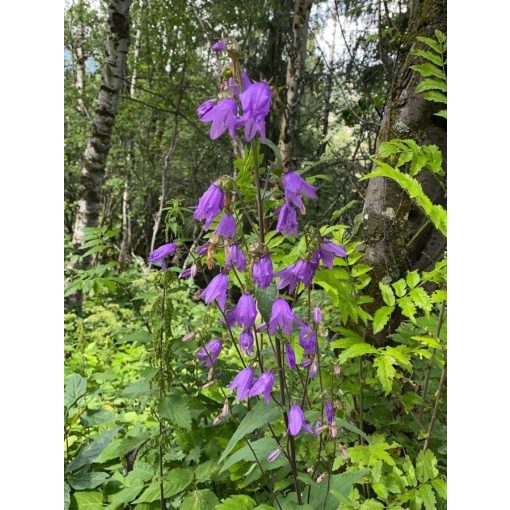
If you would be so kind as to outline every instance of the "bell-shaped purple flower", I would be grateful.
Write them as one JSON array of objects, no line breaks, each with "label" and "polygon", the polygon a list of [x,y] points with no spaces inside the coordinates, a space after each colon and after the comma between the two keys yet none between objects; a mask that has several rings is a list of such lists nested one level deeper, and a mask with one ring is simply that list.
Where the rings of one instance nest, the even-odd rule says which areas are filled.
[{"label": "bell-shaped purple flower", "polygon": [[319,324],[322,320],[322,316],[320,308],[317,306],[314,307],[313,315],[313,319],[315,323]]},{"label": "bell-shaped purple flower", "polygon": [[301,213],[304,214],[305,210],[301,196],[306,196],[313,199],[317,199],[316,188],[301,177],[300,175],[293,171],[289,171],[283,175],[283,184],[286,200],[291,204],[300,209]]},{"label": "bell-shaped purple flower", "polygon": [[212,301],[216,300],[221,310],[224,310],[227,294],[228,277],[221,273],[214,277],[206,288],[202,292],[200,296],[204,300],[206,304],[210,304]]},{"label": "bell-shaped purple flower", "polygon": [[212,99],[209,99],[204,102],[200,104],[197,108],[196,112],[199,117],[200,118],[213,108],[216,104],[216,101]]},{"label": "bell-shaped purple flower", "polygon": [[317,337],[315,332],[312,327],[306,324],[303,324],[300,330],[299,337],[299,343],[304,350],[307,356],[312,356],[315,354],[317,347]]},{"label": "bell-shaped purple flower", "polygon": [[234,237],[236,233],[236,225],[234,219],[231,215],[225,214],[220,220],[215,231],[215,234],[220,235],[226,238]]},{"label": "bell-shaped purple flower", "polygon": [[207,230],[221,210],[224,203],[224,194],[223,192],[216,183],[212,183],[205,193],[201,196],[194,212],[194,218],[197,220],[205,220],[204,228]]},{"label": "bell-shaped purple flower", "polygon": [[246,267],[246,259],[244,254],[242,250],[239,245],[234,243],[228,246],[227,251],[227,257],[225,263],[225,268],[229,271],[234,267],[241,271],[244,271]]},{"label": "bell-shaped purple flower", "polygon": [[328,424],[332,424],[334,420],[334,411],[332,403],[328,401],[325,406]]},{"label": "bell-shaped purple flower", "polygon": [[303,428],[310,433],[314,434],[312,429],[305,419],[304,413],[299,405],[292,405],[289,411],[288,416],[288,430],[289,434],[293,436],[297,436]]},{"label": "bell-shaped purple flower", "polygon": [[210,137],[213,141],[218,138],[228,129],[231,138],[235,138],[235,130],[237,123],[237,105],[234,99],[226,98],[220,101],[203,115],[199,120],[203,122],[212,122],[210,133]]},{"label": "bell-shaped purple flower", "polygon": [[272,462],[276,460],[279,456],[281,452],[281,449],[279,448],[271,452],[267,458],[267,461],[271,463]]},{"label": "bell-shaped purple flower", "polygon": [[235,308],[231,308],[233,309],[226,310],[224,316],[225,314],[224,319],[223,319],[219,322],[225,323],[227,324],[230,329],[231,329],[236,325]]},{"label": "bell-shaped purple flower", "polygon": [[241,326],[247,329],[251,328],[255,321],[257,314],[257,310],[256,303],[254,299],[251,294],[247,293],[243,293],[238,302],[235,311],[236,322]]},{"label": "bell-shaped purple flower", "polygon": [[246,69],[243,69],[241,72],[241,82],[242,88],[243,90],[247,90],[252,84],[252,83],[247,73]]},{"label": "bell-shaped purple flower", "polygon": [[250,397],[257,396],[264,392],[264,399],[266,403],[269,403],[271,393],[275,378],[274,379],[274,375],[271,371],[267,371],[262,373],[258,379],[253,384],[250,389],[249,394]]},{"label": "bell-shaped purple flower", "polygon": [[197,266],[194,262],[190,267],[186,269],[179,274],[179,278],[184,279],[191,277],[195,277],[197,273]]},{"label": "bell-shaped purple flower", "polygon": [[215,338],[209,342],[202,348],[197,352],[197,356],[201,362],[205,364],[207,367],[211,367],[216,361],[222,348],[222,344],[220,340]]},{"label": "bell-shaped purple flower", "polygon": [[253,369],[250,367],[246,367],[240,371],[232,381],[228,387],[228,389],[232,391],[237,388],[237,399],[240,401],[244,400],[248,397],[249,391],[252,385],[253,377]]},{"label": "bell-shaped purple flower", "polygon": [[326,238],[323,238],[321,243],[318,248],[315,252],[315,255],[318,260],[322,260],[324,266],[330,269],[333,267],[333,257],[344,258],[346,257],[346,251],[344,247],[336,244]]},{"label": "bell-shaped purple flower", "polygon": [[222,52],[225,50],[228,44],[228,40],[226,39],[221,39],[212,45],[211,49],[215,52],[217,53]]},{"label": "bell-shaped purple flower", "polygon": [[250,356],[254,355],[253,354],[253,348],[254,340],[253,335],[250,330],[244,330],[241,334],[239,340],[241,349],[245,352]]},{"label": "bell-shaped purple flower", "polygon": [[176,250],[176,243],[169,243],[161,246],[154,250],[147,259],[149,263],[157,264],[155,263],[161,263],[162,269],[166,269],[167,265],[166,264],[166,257],[174,254]]},{"label": "bell-shaped purple flower", "polygon": [[240,98],[243,111],[243,116],[238,120],[238,125],[244,125],[246,141],[251,141],[255,136],[258,131],[262,139],[266,139],[265,124],[265,118],[268,114],[270,110],[271,100],[271,89],[266,83],[260,82],[255,82],[240,94]]},{"label": "bell-shaped purple flower", "polygon": [[287,342],[286,344],[285,342],[285,351],[287,363],[289,367],[289,368],[294,369],[296,368],[296,360],[295,353],[293,349],[291,344]]},{"label": "bell-shaped purple flower", "polygon": [[297,237],[298,233],[298,225],[296,212],[294,208],[293,208],[286,200],[284,204],[279,210],[279,215],[277,224],[276,231],[281,232],[287,236],[293,235],[291,236]]},{"label": "bell-shaped purple flower", "polygon": [[278,329],[289,335],[292,334],[293,328],[295,323],[301,323],[297,316],[293,313],[288,303],[283,298],[277,298],[273,304],[268,329],[269,334],[273,335],[276,331]]},{"label": "bell-shaped purple flower", "polygon": [[273,277],[273,269],[271,260],[268,254],[259,259],[253,264],[252,273],[253,280],[256,286],[263,288],[267,288],[271,284]]},{"label": "bell-shaped purple flower", "polygon": [[196,252],[198,256],[202,256],[206,254],[208,251],[209,247],[209,243],[205,243],[198,247],[198,248]]},{"label": "bell-shaped purple flower", "polygon": [[315,274],[316,266],[312,261],[304,260],[299,260],[299,261],[286,267],[282,270],[275,273],[275,277],[281,278],[276,288],[282,289],[288,286],[290,293],[293,293],[298,283],[301,282],[306,286],[310,285]]},{"label": "bell-shaped purple flower", "polygon": [[277,277],[280,279],[277,285],[277,289],[282,289],[288,286],[289,293],[292,294],[294,291],[299,281],[293,271],[295,264],[291,264],[285,268],[275,273],[275,277]]}]

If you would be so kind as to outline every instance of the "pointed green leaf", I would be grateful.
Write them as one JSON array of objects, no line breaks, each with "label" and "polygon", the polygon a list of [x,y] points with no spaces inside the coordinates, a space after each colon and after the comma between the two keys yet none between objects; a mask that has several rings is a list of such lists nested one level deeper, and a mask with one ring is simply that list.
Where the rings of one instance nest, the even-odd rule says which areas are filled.
[{"label": "pointed green leaf", "polygon": [[[170,471],[164,475],[163,483],[164,497],[167,498],[171,497],[181,492],[189,486],[193,479],[193,470],[190,468],[177,468]],[[136,503],[149,503],[160,500],[160,485],[159,480],[155,479],[153,481],[135,502]]]},{"label": "pointed green leaf", "polygon": [[439,478],[432,480],[431,483],[439,497],[444,500],[448,499],[447,498],[447,485],[445,480],[440,478]]},{"label": "pointed green leaf", "polygon": [[103,503],[102,505],[103,498],[102,493],[97,491],[82,491],[80,492],[76,492],[71,495],[71,501],[70,510],[103,510]]},{"label": "pointed green leaf", "polygon": [[384,306],[379,308],[374,315],[373,326],[373,330],[374,334],[375,334],[383,330],[384,326],[388,323],[389,319],[395,308],[394,306]]},{"label": "pointed green leaf", "polygon": [[402,297],[405,295],[407,286],[405,280],[401,279],[396,282],[392,283],[393,288],[395,289],[395,292],[398,297]]},{"label": "pointed green leaf", "polygon": [[226,499],[222,502],[215,506],[215,510],[253,510],[256,504],[256,503],[251,497],[244,495],[235,495]]},{"label": "pointed green leaf", "polygon": [[434,76],[443,80],[446,80],[446,77],[444,73],[440,68],[435,65],[431,63],[426,63],[424,64],[414,65],[410,67],[421,75],[421,76],[426,77]]},{"label": "pointed green leaf", "polygon": [[421,498],[426,510],[436,510],[436,500],[435,495],[430,484],[424,484],[419,487],[418,492]]},{"label": "pointed green leaf", "polygon": [[390,395],[392,388],[392,383],[394,378],[396,374],[396,371],[393,365],[395,360],[389,356],[383,355],[376,358],[373,363],[373,366],[377,368],[377,375],[386,395]]},{"label": "pointed green leaf", "polygon": [[219,503],[217,496],[209,489],[204,489],[200,490],[196,490],[190,493],[183,501],[180,506],[180,510],[214,510]]},{"label": "pointed green leaf", "polygon": [[161,417],[169,420],[172,424],[190,431],[191,428],[191,418],[190,409],[188,403],[182,395],[168,395],[161,403],[159,412]]},{"label": "pointed green leaf", "polygon": [[446,95],[440,92],[433,90],[429,90],[431,91],[426,92],[423,97],[428,101],[441,103],[443,104],[447,104],[447,99]]},{"label": "pointed green leaf", "polygon": [[390,286],[381,282],[379,282],[379,287],[381,291],[384,302],[389,306],[394,306],[395,304],[395,297],[392,290]]},{"label": "pointed green leaf", "polygon": [[338,359],[339,363],[342,364],[346,362],[347,360],[365,355],[366,354],[372,354],[377,353],[377,349],[373,346],[365,342],[363,343],[358,343],[353,345],[343,352],[341,354]]},{"label": "pointed green leaf", "polygon": [[421,57],[427,60],[440,67],[443,65],[443,60],[442,55],[438,55],[437,53],[432,53],[432,52],[420,49],[414,49],[412,52],[413,55]]}]

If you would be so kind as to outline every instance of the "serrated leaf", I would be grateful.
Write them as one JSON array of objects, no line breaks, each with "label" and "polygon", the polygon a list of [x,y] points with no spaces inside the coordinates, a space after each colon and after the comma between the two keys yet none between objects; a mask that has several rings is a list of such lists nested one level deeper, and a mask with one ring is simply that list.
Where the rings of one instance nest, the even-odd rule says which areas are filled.
[{"label": "serrated leaf", "polygon": [[422,287],[418,287],[411,290],[409,294],[413,301],[417,306],[423,310],[428,314],[432,309],[432,305],[429,297],[426,291]]},{"label": "serrated leaf", "polygon": [[[193,479],[193,470],[190,468],[177,468],[170,471],[164,475],[163,483],[164,497],[169,498],[181,492],[189,486]],[[160,487],[159,480],[155,479],[135,502],[136,503],[149,503],[160,500]]]},{"label": "serrated leaf", "polygon": [[433,53],[429,51],[420,49],[414,49],[412,52],[413,55],[421,57],[427,60],[440,67],[443,65],[443,60],[442,55],[438,55],[437,53]]},{"label": "serrated leaf", "polygon": [[440,478],[432,479],[431,483],[439,497],[444,500],[448,499],[447,498],[447,485],[445,480]]},{"label": "serrated leaf", "polygon": [[415,316],[416,314],[416,308],[412,300],[408,295],[399,299],[398,300],[398,304],[404,316],[408,317],[412,322],[416,322]]},{"label": "serrated leaf", "polygon": [[260,428],[281,417],[281,410],[270,401],[268,405],[264,401],[260,401],[248,412],[241,422],[238,427],[221,456],[218,462],[221,463],[234,448],[239,441],[248,434],[254,431],[255,429]]},{"label": "serrated leaf", "polygon": [[396,374],[396,371],[393,365],[394,361],[392,357],[383,355],[376,358],[373,363],[373,366],[377,368],[377,376],[384,390],[386,396],[391,393],[393,380]]},{"label": "serrated leaf", "polygon": [[368,499],[363,502],[363,503],[359,508],[359,510],[384,510],[384,505],[380,502],[374,499]]},{"label": "serrated leaf", "polygon": [[65,404],[69,407],[77,403],[79,399],[83,397],[86,393],[87,385],[87,380],[78,374],[72,374],[67,376],[65,380],[65,387],[64,392],[65,400]]},{"label": "serrated leaf", "polygon": [[430,300],[431,303],[441,303],[447,300],[447,291],[445,290],[437,290],[431,295]]},{"label": "serrated leaf", "polygon": [[[265,464],[269,454],[278,448],[278,444],[274,438],[264,437],[250,443],[250,446],[247,445],[230,455],[221,468],[220,473],[225,471],[238,462],[243,461],[257,462],[252,451],[253,450],[259,461],[263,465]],[[280,455],[272,464],[278,463],[278,466],[284,465],[287,461],[283,455]],[[283,459],[283,464],[278,460]]]},{"label": "serrated leaf", "polygon": [[108,445],[119,431],[121,427],[108,430],[101,434],[93,441],[80,449],[78,454],[70,463],[67,467],[67,472],[72,472],[77,470],[86,465],[91,464]]},{"label": "serrated leaf", "polygon": [[173,424],[184,429],[189,430],[191,429],[191,417],[189,405],[185,398],[180,395],[168,395],[161,403],[159,411],[160,412],[160,416],[168,420]]},{"label": "serrated leaf", "polygon": [[442,117],[446,119],[447,119],[447,110],[445,109],[443,109],[434,114],[434,115]]},{"label": "serrated leaf", "polygon": [[405,280],[401,279],[396,282],[392,283],[393,288],[395,289],[395,292],[398,297],[402,297],[405,295],[407,286]]},{"label": "serrated leaf", "polygon": [[101,492],[93,491],[82,491],[71,494],[71,501],[70,510],[103,510],[102,500],[103,502],[103,497]]},{"label": "serrated leaf", "polygon": [[430,484],[424,484],[419,487],[418,490],[419,495],[425,507],[425,510],[436,510],[436,500],[435,495]]},{"label": "serrated leaf", "polygon": [[421,343],[435,349],[442,349],[441,345],[438,341],[431,337],[419,336],[412,336],[411,339],[416,340]]},{"label": "serrated leaf", "polygon": [[255,506],[256,502],[250,497],[245,495],[235,495],[228,498],[222,502],[216,505],[215,510],[253,510]]},{"label": "serrated leaf", "polygon": [[444,81],[432,78],[427,78],[420,81],[415,90],[420,93],[425,92],[431,90],[437,90],[443,92],[447,92],[447,86]]},{"label": "serrated leaf", "polygon": [[384,302],[389,306],[394,306],[395,304],[395,297],[392,290],[390,286],[381,282],[379,282],[379,287],[381,291]]},{"label": "serrated leaf", "polygon": [[442,54],[443,50],[441,44],[433,39],[427,37],[419,36],[416,39],[420,42],[424,43],[437,53]]},{"label": "serrated leaf", "polygon": [[200,490],[196,490],[187,495],[183,501],[180,506],[180,510],[214,510],[217,506],[219,502],[218,498],[211,490],[207,489]]},{"label": "serrated leaf", "polygon": [[410,371],[412,370],[412,365],[409,353],[407,352],[408,348],[405,346],[399,346],[395,347],[386,347],[385,354],[391,357],[395,360],[398,365],[407,370]]},{"label": "serrated leaf", "polygon": [[447,99],[446,95],[440,92],[433,90],[431,90],[425,93],[424,93],[423,97],[427,100],[432,102],[436,102],[444,104],[447,104]]},{"label": "serrated leaf", "polygon": [[406,276],[406,282],[409,287],[412,288],[416,287],[418,285],[420,281],[420,277],[418,271],[411,271],[413,272],[409,272]]},{"label": "serrated leaf", "polygon": [[385,306],[378,309],[374,315],[373,324],[373,329],[374,335],[382,330],[389,320],[389,319],[395,308],[394,306]]},{"label": "serrated leaf", "polygon": [[120,506],[132,502],[140,493],[144,486],[143,480],[134,480],[131,485],[114,494],[111,498],[109,506],[108,505],[107,510],[114,510]]},{"label": "serrated leaf", "polygon": [[346,351],[342,352],[338,359],[339,363],[342,364],[346,362],[347,360],[365,355],[366,354],[373,354],[378,352],[375,347],[365,342],[361,343],[358,343],[350,347]]},{"label": "serrated leaf", "polygon": [[422,451],[419,452],[416,462],[416,472],[417,478],[420,483],[424,483],[428,481],[437,477],[439,473],[437,469],[437,460],[434,455],[429,449],[425,453]]},{"label": "serrated leaf", "polygon": [[93,489],[104,483],[110,476],[110,474],[105,472],[80,472],[74,474],[68,478],[69,485],[76,490]]},{"label": "serrated leaf", "polygon": [[434,76],[443,80],[446,81],[446,77],[444,73],[440,68],[435,65],[431,63],[426,63],[424,64],[414,65],[410,67],[421,75],[421,76],[426,77]]},{"label": "serrated leaf", "polygon": [[446,40],[446,35],[442,32],[441,31],[436,29],[435,32],[436,37],[440,43],[444,44]]}]

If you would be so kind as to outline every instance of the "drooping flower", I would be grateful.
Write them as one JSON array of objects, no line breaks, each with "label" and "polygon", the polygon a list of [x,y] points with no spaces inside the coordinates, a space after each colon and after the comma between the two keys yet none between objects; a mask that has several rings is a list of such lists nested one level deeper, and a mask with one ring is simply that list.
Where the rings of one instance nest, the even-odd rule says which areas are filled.
[{"label": "drooping flower", "polygon": [[225,214],[220,220],[215,231],[215,234],[220,235],[226,238],[234,237],[236,233],[236,225],[234,219],[231,215]]},{"label": "drooping flower", "polygon": [[314,433],[310,426],[306,421],[303,411],[299,405],[291,405],[288,415],[288,430],[289,434],[293,436],[297,436],[300,432],[302,428],[314,435]]},{"label": "drooping flower", "polygon": [[282,270],[275,273],[275,276],[281,278],[276,288],[282,289],[288,286],[290,293],[293,293],[298,283],[301,282],[306,286],[310,285],[315,274],[316,266],[312,261],[302,259],[288,266]]},{"label": "drooping flower", "polygon": [[241,72],[241,82],[242,88],[243,90],[247,90],[252,84],[252,83],[247,73],[246,69],[243,69]]},{"label": "drooping flower", "polygon": [[283,298],[277,298],[273,304],[268,329],[269,334],[273,335],[278,328],[283,332],[289,335],[292,333],[294,324],[302,322],[298,318],[292,311],[288,303]]},{"label": "drooping flower", "polygon": [[240,341],[240,346],[243,351],[250,356],[254,355],[253,354],[253,348],[254,340],[253,335],[250,330],[243,330],[243,332],[241,333],[239,341]]},{"label": "drooping flower", "polygon": [[208,251],[209,247],[209,243],[208,242],[203,244],[197,249],[197,255],[200,256],[205,255]]},{"label": "drooping flower", "polygon": [[306,213],[302,199],[302,196],[306,196],[313,199],[317,199],[316,188],[310,184],[294,171],[289,171],[283,175],[283,186],[286,200],[300,210],[302,214]]},{"label": "drooping flower", "polygon": [[248,329],[252,327],[255,321],[257,314],[257,310],[256,303],[254,299],[251,294],[247,293],[243,293],[239,300],[235,309],[235,314],[236,320],[238,324],[246,329]]},{"label": "drooping flower", "polygon": [[273,277],[273,269],[271,260],[269,255],[265,255],[256,261],[253,265],[252,274],[253,280],[256,286],[263,288],[267,288],[271,284]]},{"label": "drooping flower", "polygon": [[241,370],[232,381],[228,387],[228,389],[232,391],[237,388],[237,392],[236,396],[239,401],[245,400],[248,396],[249,391],[252,385],[253,377],[253,368],[248,366]]},{"label": "drooping flower", "polygon": [[162,269],[166,269],[167,265],[166,264],[166,257],[174,254],[176,250],[176,243],[169,243],[161,246],[154,250],[147,259],[149,263],[157,264],[155,263],[161,263]]},{"label": "drooping flower", "polygon": [[334,411],[332,403],[328,401],[325,406],[328,424],[332,424],[334,420]]},{"label": "drooping flower", "polygon": [[294,208],[293,208],[286,200],[284,204],[279,210],[279,215],[277,224],[276,231],[281,232],[287,236],[293,235],[291,236],[297,237],[298,233],[298,225],[296,212]]},{"label": "drooping flower", "polygon": [[201,116],[199,120],[203,122],[212,122],[210,133],[210,137],[213,141],[218,138],[227,130],[229,131],[229,135],[233,138],[235,137],[235,130],[237,123],[237,105],[234,99],[230,98],[225,98],[220,101]]},{"label": "drooping flower", "polygon": [[276,272],[274,276],[280,279],[277,285],[277,289],[282,289],[288,286],[289,293],[293,293],[299,281],[295,275],[293,271],[294,267],[295,267],[295,263],[294,263],[281,270]]},{"label": "drooping flower", "polygon": [[214,277],[206,288],[202,292],[200,296],[204,300],[206,304],[210,304],[212,301],[216,300],[221,310],[224,309],[227,296],[228,277],[221,273]]},{"label": "drooping flower", "polygon": [[269,454],[267,458],[267,461],[271,463],[272,462],[276,460],[279,456],[281,452],[281,451],[280,447]]},{"label": "drooping flower", "polygon": [[198,106],[196,112],[199,117],[200,118],[213,108],[216,104],[216,101],[213,99],[208,99],[202,103]]},{"label": "drooping flower", "polygon": [[197,273],[197,266],[194,262],[190,267],[186,269],[179,274],[179,278],[184,279],[191,277],[195,277]]},{"label": "drooping flower", "polygon": [[285,350],[287,363],[289,367],[289,368],[294,369],[296,368],[296,359],[294,351],[291,344],[287,342],[286,344],[285,342]]},{"label": "drooping flower", "polygon": [[240,95],[241,104],[243,109],[243,114],[238,122],[238,126],[244,126],[246,141],[251,141],[255,136],[258,131],[262,139],[266,139],[265,124],[265,117],[269,114],[271,102],[271,89],[266,83],[260,82],[254,82],[243,92]]},{"label": "drooping flower", "polygon": [[225,317],[220,322],[226,323],[229,328],[233,328],[236,324],[235,312],[235,308],[231,308],[233,309],[226,310],[225,313]]},{"label": "drooping flower", "polygon": [[317,346],[317,337],[315,332],[312,327],[306,324],[303,324],[300,330],[299,337],[299,343],[304,350],[307,356],[312,356],[315,354]]},{"label": "drooping flower", "polygon": [[227,251],[227,256],[225,264],[225,268],[229,271],[234,267],[241,271],[244,271],[246,267],[246,259],[242,249],[235,243],[228,246]]},{"label": "drooping flower", "polygon": [[211,367],[216,361],[222,348],[222,343],[218,338],[214,338],[209,342],[202,348],[197,352],[197,356],[202,363],[204,363],[207,367]]},{"label": "drooping flower", "polygon": [[315,256],[317,260],[322,260],[324,266],[330,269],[333,267],[333,257],[346,258],[346,252],[344,247],[336,244],[326,238],[323,238],[318,248],[315,252]]},{"label": "drooping flower", "polygon": [[194,212],[194,218],[197,220],[205,220],[204,228],[207,230],[221,210],[224,203],[224,194],[223,192],[216,183],[212,183],[203,195],[201,196]]},{"label": "drooping flower", "polygon": [[314,307],[313,315],[313,319],[315,323],[319,324],[322,320],[322,316],[320,308],[317,306]]},{"label": "drooping flower", "polygon": [[226,48],[228,44],[228,40],[226,39],[221,39],[219,40],[213,44],[211,48],[214,52],[218,53],[224,51]]},{"label": "drooping flower", "polygon": [[258,379],[253,384],[249,392],[249,396],[251,397],[259,395],[264,392],[264,399],[266,403],[269,403],[272,387],[274,383],[274,375],[271,371],[267,371],[262,373]]}]

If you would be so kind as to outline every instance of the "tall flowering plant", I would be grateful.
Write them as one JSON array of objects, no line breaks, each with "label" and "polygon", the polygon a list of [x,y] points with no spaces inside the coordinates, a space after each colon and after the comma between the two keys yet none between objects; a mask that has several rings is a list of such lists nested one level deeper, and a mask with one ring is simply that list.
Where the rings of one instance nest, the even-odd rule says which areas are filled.
[{"label": "tall flowering plant", "polygon": [[[297,465],[296,438],[307,434],[318,443],[319,456],[327,441],[335,448],[337,432],[331,391],[324,388],[319,337],[322,311],[311,302],[311,291],[317,270],[333,269],[335,260],[347,257],[345,248],[322,234],[319,228],[304,225],[306,200],[317,200],[317,188],[311,184],[288,162],[282,162],[277,149],[266,137],[266,122],[271,110],[272,89],[268,83],[251,79],[240,63],[240,55],[235,42],[221,39],[213,47],[223,67],[217,93],[197,107],[198,120],[210,125],[211,141],[223,136],[245,140],[244,159],[236,162],[239,175],[220,175],[204,192],[194,210],[194,218],[203,224],[201,236],[206,242],[191,250],[187,258],[191,265],[182,269],[181,278],[193,277],[199,272],[213,275],[198,297],[208,305],[218,308],[225,333],[222,338],[212,338],[197,351],[197,360],[209,373],[204,389],[220,383],[221,375],[216,367],[224,352],[233,346],[241,367],[225,387],[220,387],[225,403],[212,424],[216,425],[229,418],[231,402],[235,399],[251,407],[256,399],[281,409],[281,434],[269,429],[278,447],[261,459],[252,451],[261,470],[267,469],[282,454],[290,465],[298,503],[303,503]],[[275,267],[273,250],[282,236],[292,243],[304,243],[304,249],[299,257],[283,267]],[[175,246],[168,243],[149,256],[149,261],[166,267],[166,257],[174,253]],[[275,150],[276,161],[266,167],[262,166],[261,143]],[[321,394],[315,400],[309,393],[311,379],[320,379]],[[321,464],[319,457],[311,472],[315,477]],[[241,289],[241,295],[234,300],[233,286]],[[306,305],[300,306],[303,296]]]}]

